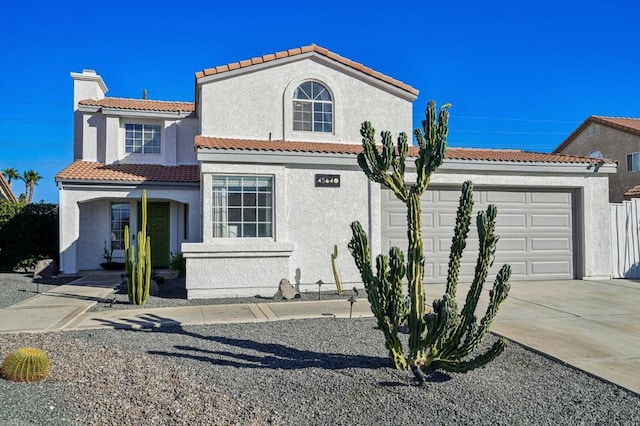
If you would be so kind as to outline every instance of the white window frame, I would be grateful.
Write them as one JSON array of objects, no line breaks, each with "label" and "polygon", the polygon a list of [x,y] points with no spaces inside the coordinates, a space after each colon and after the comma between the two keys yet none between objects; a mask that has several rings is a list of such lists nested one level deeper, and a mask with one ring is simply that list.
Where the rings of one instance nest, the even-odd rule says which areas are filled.
[{"label": "white window frame", "polygon": [[[292,126],[292,130],[297,131],[330,134],[334,132],[335,125],[334,120],[335,113],[333,96],[325,84],[313,80],[307,80],[298,85],[293,94],[293,106],[292,111],[293,115]],[[310,84],[311,94],[307,93],[302,87],[307,84]],[[327,94],[329,99],[320,99],[323,93]],[[322,90],[316,91],[319,87]]]},{"label": "white window frame", "polygon": [[592,158],[600,159],[604,158],[604,156],[602,152],[598,150],[594,150],[590,152],[589,152],[587,156],[587,157]]},{"label": "white window frame", "polygon": [[[124,250],[125,247],[124,242],[124,229],[125,225],[131,227],[130,223],[131,219],[131,210],[129,202],[110,202],[110,214],[111,222],[110,220],[111,249],[116,250]],[[119,210],[114,210],[114,208],[119,208]],[[126,216],[124,213],[126,210]]]},{"label": "white window frame", "polygon": [[[128,122],[124,124],[124,154],[162,155],[162,126],[159,124],[132,122]],[[146,141],[148,136],[152,136],[152,140],[157,140],[157,144],[150,145]],[[131,139],[132,143],[128,143]]]},{"label": "white window frame", "polygon": [[212,196],[211,210],[212,214],[212,235],[213,239],[222,238],[274,238],[274,176],[254,175],[212,175],[212,182],[211,186]]},{"label": "white window frame", "polygon": [[627,155],[627,172],[635,172],[640,171],[640,152],[636,152],[628,154]]}]

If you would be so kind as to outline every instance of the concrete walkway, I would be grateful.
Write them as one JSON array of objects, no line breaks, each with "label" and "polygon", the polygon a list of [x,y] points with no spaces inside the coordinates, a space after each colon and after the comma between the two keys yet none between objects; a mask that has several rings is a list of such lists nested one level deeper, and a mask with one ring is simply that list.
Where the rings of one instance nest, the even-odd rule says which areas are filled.
[{"label": "concrete walkway", "polygon": [[[504,303],[492,327],[492,331],[530,348],[640,394],[640,283],[628,280],[594,281],[576,281],[542,281],[513,283],[510,295]],[[111,276],[90,276],[68,285],[64,285],[0,311],[0,333],[37,332],[107,328],[157,327],[170,324],[197,325],[236,322],[255,322],[304,318],[326,317],[349,318],[350,304],[343,300],[332,300],[308,302],[284,302],[197,306],[91,312],[85,312],[99,300],[108,296],[120,280]],[[372,317],[367,300],[360,299],[353,306],[353,317]],[[439,296],[445,291],[443,285],[426,285],[427,302]],[[488,298],[488,289],[485,289],[477,312],[484,312]],[[458,294],[461,307],[469,286],[461,285]]]}]

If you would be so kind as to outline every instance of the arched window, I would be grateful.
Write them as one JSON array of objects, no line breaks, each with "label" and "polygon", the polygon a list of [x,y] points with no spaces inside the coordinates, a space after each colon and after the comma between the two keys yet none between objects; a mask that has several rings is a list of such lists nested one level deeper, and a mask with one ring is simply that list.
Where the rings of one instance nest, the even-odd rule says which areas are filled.
[{"label": "arched window", "polygon": [[593,158],[600,159],[604,158],[604,157],[601,151],[597,150],[595,150],[590,152],[589,151],[588,157]]},{"label": "arched window", "polygon": [[333,132],[333,102],[332,97],[326,87],[319,83],[314,81],[307,81],[298,86],[293,95],[293,130],[320,132]]}]

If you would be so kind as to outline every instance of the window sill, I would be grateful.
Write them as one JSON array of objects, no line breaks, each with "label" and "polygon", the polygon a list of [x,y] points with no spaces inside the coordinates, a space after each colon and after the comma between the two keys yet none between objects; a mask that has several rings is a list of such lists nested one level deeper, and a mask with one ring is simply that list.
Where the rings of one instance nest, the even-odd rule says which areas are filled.
[{"label": "window sill", "polygon": [[217,257],[238,257],[242,256],[261,257],[290,257],[294,247],[293,243],[287,242],[276,242],[271,240],[247,238],[224,238],[219,241],[203,243],[182,243],[182,252],[185,257],[210,257],[213,253]]}]

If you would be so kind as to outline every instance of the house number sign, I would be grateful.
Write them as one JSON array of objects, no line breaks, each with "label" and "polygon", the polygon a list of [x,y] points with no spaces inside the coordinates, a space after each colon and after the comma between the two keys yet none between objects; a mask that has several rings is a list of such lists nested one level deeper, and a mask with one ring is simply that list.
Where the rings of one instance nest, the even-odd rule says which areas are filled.
[{"label": "house number sign", "polygon": [[315,187],[333,187],[335,188],[340,187],[340,175],[316,174],[315,177]]}]

